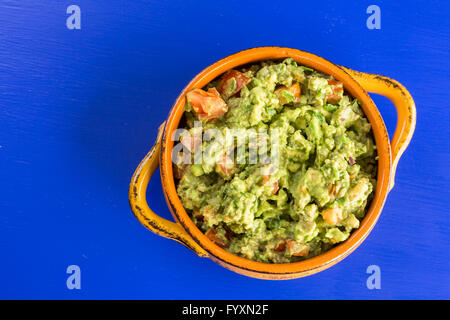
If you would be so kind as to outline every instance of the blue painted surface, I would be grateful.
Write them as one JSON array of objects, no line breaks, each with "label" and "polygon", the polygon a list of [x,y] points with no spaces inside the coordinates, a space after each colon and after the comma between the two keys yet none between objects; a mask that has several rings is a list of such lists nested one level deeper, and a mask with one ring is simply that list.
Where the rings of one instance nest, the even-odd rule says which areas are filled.
[{"label": "blue painted surface", "polygon": [[[280,3],[255,1],[215,1],[211,2],[169,1],[18,1],[0,2],[0,253],[0,298],[77,298],[252,299],[450,298],[449,146],[450,120],[448,91],[450,64],[450,3],[446,1],[284,1]],[[157,236],[143,228],[132,215],[128,205],[127,190],[132,172],[154,142],[157,127],[165,118],[179,92],[195,74],[218,59],[242,49],[264,45],[286,46],[313,52],[334,62],[362,71],[384,74],[400,81],[410,90],[417,104],[418,118],[416,132],[398,167],[396,184],[388,199],[378,224],[364,243],[344,261],[328,270],[307,278],[278,282],[246,278],[226,270],[207,259],[201,259],[177,243]],[[149,197],[152,208],[163,217],[170,217],[162,193],[159,177],[150,182]],[[392,135],[397,117],[394,108],[384,97],[373,96]],[[82,30],[67,30],[65,9],[71,4],[80,5]],[[81,290],[67,290],[66,285],[66,267],[73,264],[81,266]],[[380,5],[382,15],[382,30],[368,30],[366,8],[371,4]],[[368,290],[366,268],[374,264],[381,267],[381,290]]]}]

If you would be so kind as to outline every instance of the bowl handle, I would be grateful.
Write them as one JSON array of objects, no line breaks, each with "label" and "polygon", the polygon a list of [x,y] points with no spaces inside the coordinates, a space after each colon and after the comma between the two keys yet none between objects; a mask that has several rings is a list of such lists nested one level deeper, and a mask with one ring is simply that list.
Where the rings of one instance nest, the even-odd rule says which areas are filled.
[{"label": "bowl handle", "polygon": [[392,167],[389,191],[394,187],[394,179],[398,161],[408,145],[414,132],[416,123],[416,110],[414,100],[406,88],[397,81],[381,75],[358,72],[344,67],[342,67],[345,71],[351,75],[366,91],[382,95],[386,97],[393,102],[397,111],[397,124],[395,132],[391,142],[392,158]]},{"label": "bowl handle", "polygon": [[164,123],[158,129],[157,140],[150,151],[139,165],[134,174],[131,181],[129,191],[129,200],[131,209],[138,220],[148,229],[157,234],[181,243],[202,257],[208,256],[207,252],[200,247],[183,228],[180,224],[164,219],[153,212],[149,207],[146,200],[146,193],[148,184],[151,177],[159,165],[159,159]]}]

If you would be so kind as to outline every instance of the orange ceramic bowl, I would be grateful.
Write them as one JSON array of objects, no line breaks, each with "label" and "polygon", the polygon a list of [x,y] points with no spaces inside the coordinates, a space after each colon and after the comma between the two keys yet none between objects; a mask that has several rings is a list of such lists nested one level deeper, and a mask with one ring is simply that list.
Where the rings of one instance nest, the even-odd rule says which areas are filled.
[{"label": "orange ceramic bowl", "polygon": [[[129,191],[129,198],[131,209],[140,222],[150,230],[162,236],[178,241],[202,257],[208,257],[228,269],[247,276],[265,279],[292,279],[314,274],[331,266],[342,260],[358,247],[371,231],[380,215],[388,193],[394,185],[394,178],[397,162],[410,141],[415,128],[416,114],[414,102],[410,94],[400,83],[383,76],[358,72],[332,63],[316,55],[295,49],[278,47],[260,47],[239,52],[216,62],[199,73],[184,89],[180,94],[172,108],[167,119],[160,127],[156,143],[137,168],[132,178]],[[177,128],[184,112],[185,94],[195,88],[201,88],[228,70],[247,64],[267,60],[281,59],[291,57],[300,64],[330,75],[342,82],[347,92],[362,102],[362,108],[371,124],[379,156],[376,190],[368,211],[359,228],[355,230],[347,240],[328,251],[310,259],[294,263],[276,264],[257,262],[238,256],[224,250],[209,240],[193,222],[183,207],[176,190],[172,167],[172,150],[174,143],[171,138],[173,131]],[[167,203],[176,222],[169,221],[158,216],[150,209],[146,200],[147,183],[158,166],[160,165],[162,185]],[[391,143],[381,115],[367,92],[381,94],[389,98],[395,105],[398,117],[396,130]]]}]

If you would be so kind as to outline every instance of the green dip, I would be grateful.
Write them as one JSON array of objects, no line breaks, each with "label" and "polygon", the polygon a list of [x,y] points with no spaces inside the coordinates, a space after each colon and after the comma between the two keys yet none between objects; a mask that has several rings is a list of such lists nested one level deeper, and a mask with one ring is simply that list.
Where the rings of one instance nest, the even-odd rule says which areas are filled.
[{"label": "green dip", "polygon": [[[375,187],[378,157],[370,125],[360,107],[360,102],[346,94],[341,83],[329,76],[298,64],[289,58],[283,61],[268,61],[228,72],[202,89],[196,89],[187,94],[183,126],[191,135],[182,139],[183,151],[178,153],[174,171],[178,180],[177,191],[183,205],[199,228],[215,243],[231,253],[253,260],[272,263],[287,263],[310,258],[328,250],[338,243],[345,241],[364,217]],[[216,129],[224,135],[231,129],[244,129],[260,133],[256,138],[243,140],[236,137],[228,141],[204,138],[208,129]],[[253,148],[270,138],[276,128],[277,132],[276,148],[268,142],[266,152],[255,161],[249,161]],[[200,162],[184,164],[178,160],[183,156],[191,160],[199,153],[204,154]],[[194,121],[201,121],[201,127],[196,126]],[[239,155],[238,148],[245,151]],[[234,151],[234,158],[228,155]]]}]

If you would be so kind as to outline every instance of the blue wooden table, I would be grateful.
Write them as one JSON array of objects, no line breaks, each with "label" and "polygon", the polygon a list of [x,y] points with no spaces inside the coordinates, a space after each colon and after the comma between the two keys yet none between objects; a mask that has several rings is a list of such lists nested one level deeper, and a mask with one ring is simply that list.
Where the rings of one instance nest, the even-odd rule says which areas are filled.
[{"label": "blue wooden table", "polygon": [[[450,187],[450,105],[449,101],[450,43],[450,3],[446,1],[267,1],[106,1],[102,0],[44,1],[2,0],[0,4],[0,182],[0,298],[117,299],[125,298],[202,299],[339,299],[450,298]],[[247,278],[226,270],[207,259],[201,259],[177,243],[152,234],[138,223],[128,207],[127,190],[133,170],[154,142],[158,125],[167,117],[169,109],[180,91],[197,72],[224,56],[246,48],[266,45],[288,46],[318,54],[336,63],[362,71],[387,75],[403,83],[414,97],[417,107],[417,128],[411,143],[398,165],[395,187],[389,196],[379,222],[365,242],[345,260],[332,268],[307,278],[278,282]],[[152,208],[163,217],[170,218],[158,178],[151,181],[148,194]],[[387,99],[373,95],[391,135],[395,129],[396,111]],[[380,266],[381,289],[368,289],[366,269],[372,265]],[[381,29],[369,29],[367,8],[374,3],[381,11]],[[79,266],[81,289],[69,289],[67,285],[71,265]],[[76,11],[66,11],[70,5],[78,5],[81,21],[78,29],[75,20],[66,21]]]}]

